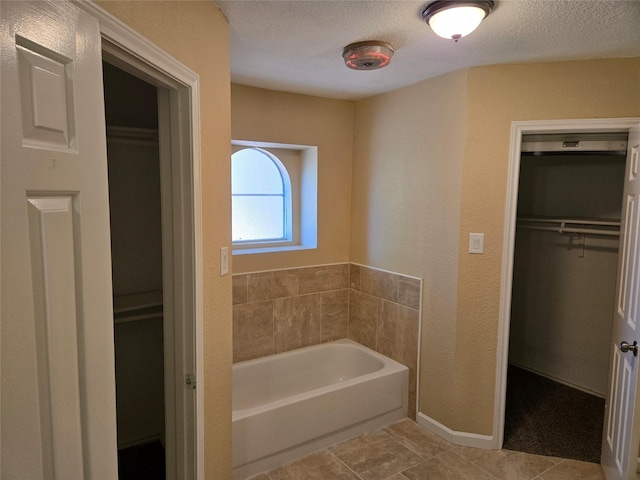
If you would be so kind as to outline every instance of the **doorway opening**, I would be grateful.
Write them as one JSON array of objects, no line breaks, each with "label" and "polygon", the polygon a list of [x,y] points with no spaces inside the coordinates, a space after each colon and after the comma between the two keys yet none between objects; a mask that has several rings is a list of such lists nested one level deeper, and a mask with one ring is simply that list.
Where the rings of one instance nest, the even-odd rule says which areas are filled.
[{"label": "doorway opening", "polygon": [[602,438],[601,463],[609,479],[635,478],[636,460],[640,436],[640,417],[633,412],[637,409],[635,397],[638,372],[634,346],[630,344],[640,333],[635,329],[635,313],[638,300],[636,263],[640,246],[638,239],[640,231],[637,227],[640,223],[637,205],[638,172],[640,161],[640,119],[636,118],[535,121],[512,122],[511,140],[504,237],[499,328],[498,338],[493,448],[502,449],[504,444],[507,382],[507,368],[509,360],[509,342],[512,308],[512,295],[519,185],[523,139],[527,135],[582,133],[588,134],[619,133],[628,133],[623,210],[620,238],[621,244],[616,279],[615,309],[610,314],[613,318],[609,349],[608,376],[604,425]]},{"label": "doorway opening", "polygon": [[[134,37],[128,38],[126,29],[114,35],[117,25],[112,23],[101,41],[105,74],[116,78],[114,91],[109,96],[125,97],[104,108],[118,125],[111,125],[108,132],[110,177],[114,182],[111,203],[115,206],[111,221],[120,223],[112,241],[114,286],[115,336],[124,343],[116,345],[118,418],[118,447],[133,448],[132,478],[195,479],[203,476],[202,437],[203,391],[198,386],[198,374],[202,368],[202,289],[200,217],[201,201],[199,171],[199,132],[197,76],[160,51]],[[148,452],[152,457],[145,476],[138,469],[149,461]],[[127,423],[133,414],[138,425]],[[109,25],[109,17],[105,17],[103,26]],[[130,87],[128,103],[124,93]],[[140,454],[140,446],[150,447]]]},{"label": "doorway opening", "polygon": [[614,308],[627,143],[627,132],[617,133],[575,133],[523,135],[521,150],[513,272],[504,441],[505,449],[599,463],[609,366],[610,342]]},{"label": "doorway opening", "polygon": [[165,455],[165,415],[163,281],[162,211],[158,133],[158,96],[156,87],[103,61],[103,72],[107,137],[114,316],[118,461],[119,479],[124,480],[139,478],[164,479],[166,474]]}]

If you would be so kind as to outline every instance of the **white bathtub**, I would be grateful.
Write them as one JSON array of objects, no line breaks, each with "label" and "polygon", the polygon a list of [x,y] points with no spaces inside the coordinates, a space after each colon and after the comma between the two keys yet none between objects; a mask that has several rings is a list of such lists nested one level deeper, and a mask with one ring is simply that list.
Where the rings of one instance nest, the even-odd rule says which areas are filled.
[{"label": "white bathtub", "polygon": [[386,425],[407,416],[408,380],[408,368],[351,340],[346,339],[234,364],[233,369],[233,457],[234,479],[242,479],[277,466],[337,442]]}]

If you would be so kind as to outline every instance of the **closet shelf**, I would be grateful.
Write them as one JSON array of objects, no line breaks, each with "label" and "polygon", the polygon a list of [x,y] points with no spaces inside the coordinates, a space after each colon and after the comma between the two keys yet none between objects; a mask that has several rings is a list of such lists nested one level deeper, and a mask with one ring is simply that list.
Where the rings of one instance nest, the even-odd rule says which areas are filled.
[{"label": "closet shelf", "polygon": [[517,220],[517,227],[533,230],[548,231],[562,233],[573,233],[591,235],[619,236],[621,222],[617,220],[605,219],[569,218],[541,217],[519,217]]},{"label": "closet shelf", "polygon": [[114,296],[114,323],[118,324],[123,323],[147,319],[160,318],[163,316],[163,295],[161,291],[149,291],[130,295]]},{"label": "closet shelf", "polygon": [[159,137],[157,129],[152,129],[132,127],[107,126],[107,141],[125,144],[156,146],[158,145]]}]

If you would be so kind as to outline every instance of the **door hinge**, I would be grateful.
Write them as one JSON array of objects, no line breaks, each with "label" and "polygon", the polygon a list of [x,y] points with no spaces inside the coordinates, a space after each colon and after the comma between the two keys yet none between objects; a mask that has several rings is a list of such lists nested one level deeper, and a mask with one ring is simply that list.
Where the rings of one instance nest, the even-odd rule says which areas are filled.
[{"label": "door hinge", "polygon": [[195,389],[197,385],[197,380],[195,374],[186,374],[185,377],[185,385],[186,387],[191,389]]}]

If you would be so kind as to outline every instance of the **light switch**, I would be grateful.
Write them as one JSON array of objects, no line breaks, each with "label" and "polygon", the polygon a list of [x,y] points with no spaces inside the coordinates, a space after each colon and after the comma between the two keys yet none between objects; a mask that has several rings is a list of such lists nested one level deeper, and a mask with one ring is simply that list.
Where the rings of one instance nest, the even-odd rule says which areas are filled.
[{"label": "light switch", "polygon": [[220,249],[220,275],[223,276],[227,274],[228,274],[228,265],[229,261],[228,252],[228,247],[225,246]]},{"label": "light switch", "polygon": [[470,233],[469,246],[469,253],[476,254],[482,254],[484,250],[484,233]]}]

